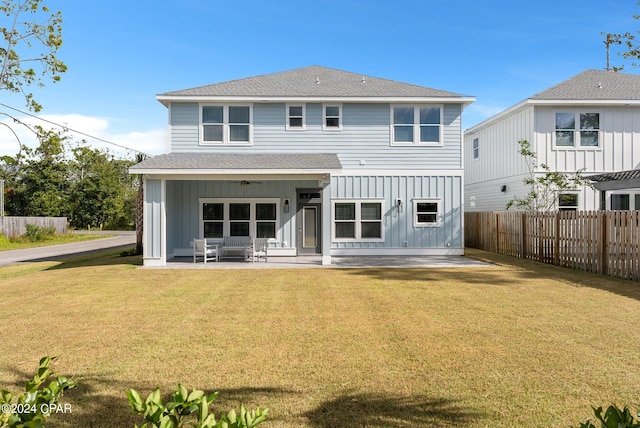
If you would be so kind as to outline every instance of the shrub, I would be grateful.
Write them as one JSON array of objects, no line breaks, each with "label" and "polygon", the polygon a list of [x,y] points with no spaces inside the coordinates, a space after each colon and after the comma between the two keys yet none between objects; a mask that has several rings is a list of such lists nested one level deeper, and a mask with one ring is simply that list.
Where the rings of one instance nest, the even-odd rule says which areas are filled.
[{"label": "shrub", "polygon": [[[640,411],[638,414],[638,421],[636,422],[630,410],[625,406],[622,410],[614,405],[610,405],[607,409],[603,417],[603,407],[593,408],[596,417],[601,423],[600,428],[640,428]],[[589,420],[580,424],[578,428],[599,428]]]},{"label": "shrub", "polygon": [[241,405],[238,412],[233,409],[226,414],[221,415],[219,421],[216,421],[215,415],[209,412],[209,405],[220,393],[216,392],[208,396],[201,390],[193,390],[190,394],[185,386],[179,384],[178,389],[172,396],[172,401],[163,405],[159,388],[157,388],[143,401],[138,392],[132,389],[126,393],[131,406],[136,413],[143,415],[147,422],[139,428],[181,428],[186,427],[209,428],[253,428],[265,421],[269,409],[262,410],[258,408],[248,411]]},{"label": "shrub", "polygon": [[57,357],[43,357],[39,363],[39,368],[32,380],[26,383],[25,392],[17,397],[17,402],[13,402],[14,396],[8,390],[0,390],[0,427],[43,427],[46,419],[50,416],[51,412],[59,408],[59,401],[65,391],[76,386],[75,382],[64,377],[60,376],[50,382],[48,386],[41,389],[39,388],[54,374],[50,366]]},{"label": "shrub", "polygon": [[23,236],[32,242],[36,242],[43,241],[52,237],[56,234],[56,229],[52,226],[39,226],[30,224],[26,224],[25,227],[26,231]]}]

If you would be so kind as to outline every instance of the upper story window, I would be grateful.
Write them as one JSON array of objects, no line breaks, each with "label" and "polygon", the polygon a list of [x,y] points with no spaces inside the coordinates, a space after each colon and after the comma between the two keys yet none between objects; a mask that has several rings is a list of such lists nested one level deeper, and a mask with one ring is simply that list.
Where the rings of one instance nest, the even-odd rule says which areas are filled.
[{"label": "upper story window", "polygon": [[392,134],[392,144],[415,144],[438,145],[442,144],[442,106],[393,106],[391,110]]},{"label": "upper story window", "polygon": [[328,130],[340,130],[342,127],[342,105],[323,105],[323,129]]},{"label": "upper story window", "polygon": [[201,140],[202,144],[227,144],[231,145],[240,144],[250,144],[252,141],[252,110],[250,106],[246,105],[206,105],[201,107]]},{"label": "upper story window", "polygon": [[474,138],[473,141],[473,157],[474,159],[478,159],[479,157],[479,138]]},{"label": "upper story window", "polygon": [[286,129],[291,130],[301,130],[305,129],[305,105],[286,105],[287,113],[287,118]]},{"label": "upper story window", "polygon": [[599,147],[600,116],[599,113],[591,113],[557,112],[555,115],[555,146],[564,148],[579,147],[588,148]]}]

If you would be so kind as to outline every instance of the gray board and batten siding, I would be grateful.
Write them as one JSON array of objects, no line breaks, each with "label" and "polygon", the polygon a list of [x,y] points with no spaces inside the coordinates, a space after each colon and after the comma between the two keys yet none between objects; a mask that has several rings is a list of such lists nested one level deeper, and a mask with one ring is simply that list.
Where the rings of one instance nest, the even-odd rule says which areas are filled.
[{"label": "gray board and batten siding", "polygon": [[268,153],[337,153],[345,169],[356,168],[373,169],[389,167],[389,162],[392,158],[394,169],[462,169],[461,134],[461,104],[443,104],[443,146],[395,146],[390,144],[391,134],[390,104],[354,104],[346,103],[342,105],[342,130],[322,130],[322,103],[306,103],[306,126],[304,130],[286,130],[286,105],[282,103],[253,103],[253,142],[252,146],[224,145],[200,145],[199,104],[175,102],[170,105],[170,125],[171,153],[237,152]]}]

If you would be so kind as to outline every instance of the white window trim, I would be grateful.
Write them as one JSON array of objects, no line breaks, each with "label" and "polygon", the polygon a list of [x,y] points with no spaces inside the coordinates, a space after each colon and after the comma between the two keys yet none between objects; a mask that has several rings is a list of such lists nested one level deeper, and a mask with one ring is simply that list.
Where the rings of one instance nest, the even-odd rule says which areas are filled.
[{"label": "white window trim", "polygon": [[[384,242],[385,230],[385,223],[384,219],[385,213],[385,199],[334,199],[331,204],[331,218],[332,240],[335,242]],[[335,207],[336,203],[355,203],[355,238],[336,238],[335,217]],[[381,238],[361,238],[362,233],[361,206],[362,203],[381,203],[381,217],[380,221],[381,227]]]},{"label": "white window trim", "polygon": [[478,160],[480,155],[480,141],[479,137],[477,137],[472,139],[472,154],[473,160]]},{"label": "white window trim", "polygon": [[[415,228],[428,227],[440,227],[442,224],[442,198],[418,198],[412,199],[413,207],[413,225]],[[418,221],[417,203],[437,203],[436,222],[427,223]]]},{"label": "white window trim", "polygon": [[[553,146],[554,150],[573,150],[596,151],[602,151],[603,137],[602,124],[603,112],[597,109],[581,110],[561,110],[553,110],[553,132],[552,136]],[[599,113],[599,118],[598,141],[598,146],[581,146],[581,136],[580,132],[583,131],[580,127],[580,115],[587,113]],[[556,126],[556,113],[574,113],[574,120],[575,128],[573,129],[574,139],[573,137],[574,144],[570,146],[557,145],[556,134],[557,129]]]},{"label": "white window trim", "polygon": [[[341,131],[342,129],[343,115],[343,111],[342,104],[332,104],[322,104],[322,115],[323,113],[322,124],[323,130],[328,131]],[[326,107],[338,107],[339,111],[338,116],[339,123],[338,127],[330,127],[326,125],[326,117],[327,119],[326,111]]]},{"label": "white window trim", "polygon": [[[253,105],[244,103],[240,104],[218,103],[199,103],[199,145],[204,146],[219,146],[223,145],[228,146],[249,146],[253,145]],[[249,107],[249,142],[230,142],[230,125],[236,125],[229,123],[229,107]],[[223,126],[223,142],[209,141],[204,141],[204,127],[207,125],[217,125],[213,124],[203,123],[203,107],[215,107],[219,106],[223,107],[223,122],[219,125]]]},{"label": "white window trim", "polygon": [[608,191],[606,197],[606,209],[611,210],[612,201],[611,200],[613,195],[629,195],[629,210],[640,210],[640,206],[635,206],[635,197],[640,194],[640,192],[629,189],[630,190],[620,190]]},{"label": "white window trim", "polygon": [[[561,190],[563,191],[558,191],[556,199],[556,207],[559,212],[561,210],[566,211],[579,211],[581,204],[582,194],[579,190],[575,191],[567,190]],[[562,194],[571,195],[577,195],[576,201],[576,205],[568,206],[561,207],[559,199]]]},{"label": "white window trim", "polygon": [[[391,104],[390,109],[390,141],[391,146],[425,146],[440,147],[444,145],[443,141],[444,129],[444,104]],[[440,107],[439,142],[420,142],[420,107]],[[394,128],[394,107],[409,107],[414,109],[413,138],[414,142],[396,142],[394,139],[395,135]]]},{"label": "white window trim", "polygon": [[[229,204],[236,203],[251,203],[249,225],[249,236],[256,238],[257,233],[255,204],[267,203],[276,204],[276,220],[275,218],[276,227],[275,240],[280,242],[281,219],[280,212],[281,198],[198,198],[199,222],[199,237],[204,237],[203,203],[222,203],[224,212],[223,229],[223,236],[230,236],[230,225],[231,221],[229,218]],[[222,242],[222,239],[215,238],[211,238],[214,242],[218,241]]]},{"label": "white window trim", "polygon": [[[306,129],[306,104],[286,104],[286,124],[285,128],[289,131],[300,131]],[[302,107],[302,126],[298,127],[294,127],[290,126],[290,107]]]}]

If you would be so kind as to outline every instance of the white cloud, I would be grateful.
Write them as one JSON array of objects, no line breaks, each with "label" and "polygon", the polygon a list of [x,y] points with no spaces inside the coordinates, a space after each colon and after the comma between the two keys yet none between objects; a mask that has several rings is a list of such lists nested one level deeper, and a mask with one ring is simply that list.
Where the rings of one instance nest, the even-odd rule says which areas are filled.
[{"label": "white cloud", "polygon": [[[132,157],[136,153],[125,149],[127,148],[154,155],[168,152],[168,138],[166,129],[152,129],[143,131],[115,132],[110,130],[111,126],[110,122],[106,119],[76,114],[69,114],[65,115],[43,115],[36,118],[27,116],[16,118],[31,127],[39,125],[46,129],[56,128],[54,123],[68,128],[67,135],[71,137],[73,141],[85,140],[90,147],[106,149],[120,156]],[[24,145],[31,147],[36,147],[38,143],[33,133],[26,126],[14,122],[11,118],[6,118],[0,122],[0,155],[15,155],[19,150],[18,139]],[[70,130],[80,131],[77,133]]]}]

